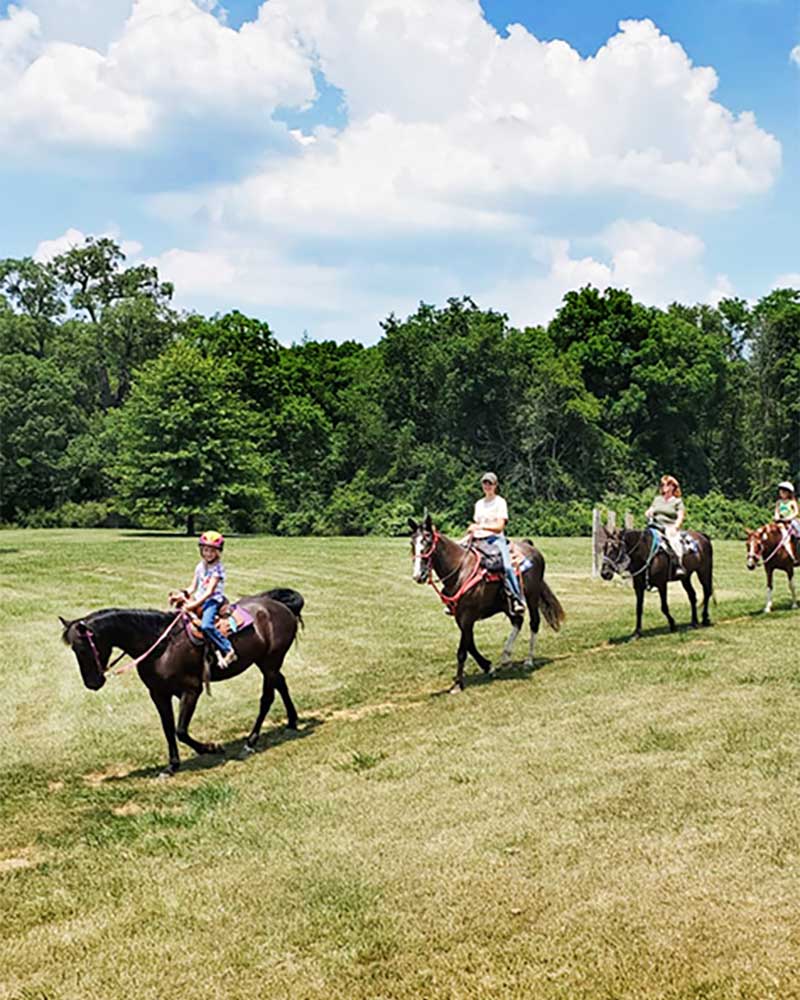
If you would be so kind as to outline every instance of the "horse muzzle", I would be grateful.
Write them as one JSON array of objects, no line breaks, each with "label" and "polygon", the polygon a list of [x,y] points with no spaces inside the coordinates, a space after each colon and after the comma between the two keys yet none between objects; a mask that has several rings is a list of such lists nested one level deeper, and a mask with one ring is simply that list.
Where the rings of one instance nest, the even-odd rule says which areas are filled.
[{"label": "horse muzzle", "polygon": [[754,557],[748,557],[746,564],[748,570],[751,571],[755,570],[758,564],[758,559]]},{"label": "horse muzzle", "polygon": [[106,684],[106,677],[102,674],[94,674],[91,676],[83,676],[84,686],[93,691],[98,691]]}]

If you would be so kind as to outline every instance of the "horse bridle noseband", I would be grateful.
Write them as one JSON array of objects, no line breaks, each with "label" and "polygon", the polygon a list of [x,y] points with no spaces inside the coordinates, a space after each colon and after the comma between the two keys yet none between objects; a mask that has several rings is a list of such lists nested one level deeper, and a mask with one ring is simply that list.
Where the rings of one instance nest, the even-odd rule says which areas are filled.
[{"label": "horse bridle noseband", "polygon": [[[433,528],[431,535],[431,543],[430,547],[426,552],[420,553],[418,557],[412,552],[412,559],[417,558],[428,565],[426,567],[428,579],[431,583],[431,575],[433,571],[432,564],[432,558],[438,546],[441,536],[437,529]],[[440,576],[439,580],[441,584],[457,573],[462,567],[456,566],[454,570],[444,576]],[[424,528],[423,530],[423,541],[425,536]]]}]

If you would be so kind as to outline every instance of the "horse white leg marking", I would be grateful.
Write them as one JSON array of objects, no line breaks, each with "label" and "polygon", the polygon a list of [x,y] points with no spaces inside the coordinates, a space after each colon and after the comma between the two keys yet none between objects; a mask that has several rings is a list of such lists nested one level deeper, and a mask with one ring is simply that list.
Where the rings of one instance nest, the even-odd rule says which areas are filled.
[{"label": "horse white leg marking", "polygon": [[530,634],[528,657],[527,655],[524,666],[531,667],[534,663],[534,658],[536,641],[537,635],[532,630]]},{"label": "horse white leg marking", "polygon": [[772,588],[768,586],[767,589],[767,598],[765,607],[764,611],[768,613],[772,611]]},{"label": "horse white leg marking", "polygon": [[514,625],[507,639],[502,651],[500,664],[504,666],[510,664],[512,660],[513,649],[521,627],[516,625]]},{"label": "horse white leg marking", "polygon": [[792,578],[788,580],[792,598],[792,609],[797,609],[798,605],[794,579]]}]

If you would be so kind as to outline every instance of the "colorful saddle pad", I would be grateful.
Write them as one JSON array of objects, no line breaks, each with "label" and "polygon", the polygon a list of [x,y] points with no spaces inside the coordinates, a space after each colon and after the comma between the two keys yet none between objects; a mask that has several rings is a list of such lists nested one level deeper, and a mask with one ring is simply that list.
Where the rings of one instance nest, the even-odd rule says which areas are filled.
[{"label": "colorful saddle pad", "polygon": [[[221,607],[220,612],[215,621],[216,628],[225,636],[229,638],[239,633],[253,625],[254,621],[253,617],[248,610],[238,604],[226,604]],[[202,644],[204,640],[202,631],[194,619],[186,619],[186,629],[191,640],[198,644]]]}]

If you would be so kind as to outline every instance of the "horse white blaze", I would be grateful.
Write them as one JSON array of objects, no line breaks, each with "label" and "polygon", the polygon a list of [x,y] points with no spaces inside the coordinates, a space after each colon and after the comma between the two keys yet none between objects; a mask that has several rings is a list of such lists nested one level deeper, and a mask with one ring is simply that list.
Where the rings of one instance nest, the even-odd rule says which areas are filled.
[{"label": "horse white blaze", "polygon": [[422,557],[423,538],[421,535],[416,538],[414,548],[414,560],[413,564],[412,577],[416,582],[420,582],[422,571]]}]

